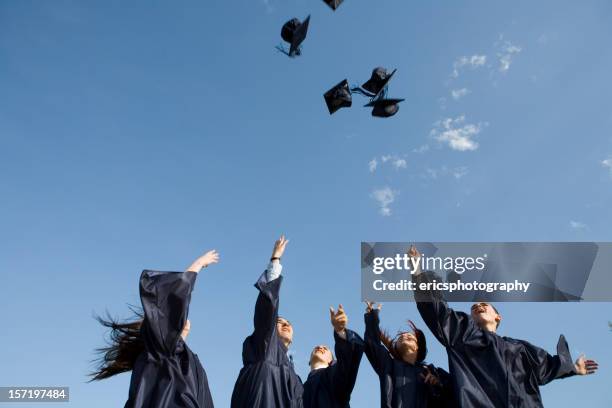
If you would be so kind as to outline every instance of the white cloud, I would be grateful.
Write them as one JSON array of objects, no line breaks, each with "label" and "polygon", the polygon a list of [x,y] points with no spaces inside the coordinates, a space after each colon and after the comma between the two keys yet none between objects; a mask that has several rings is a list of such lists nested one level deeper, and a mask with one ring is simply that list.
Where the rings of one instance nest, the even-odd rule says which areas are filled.
[{"label": "white cloud", "polygon": [[454,79],[458,77],[461,69],[467,66],[473,69],[485,65],[486,61],[486,55],[475,55],[469,56],[462,56],[457,59],[453,64],[453,71],[451,75]]},{"label": "white cloud", "polygon": [[438,141],[447,144],[451,149],[459,151],[473,151],[479,148],[479,144],[472,139],[481,132],[483,126],[487,125],[482,123],[475,124],[465,123],[465,116],[462,115],[454,119],[452,118],[446,118],[434,124],[435,128],[431,130],[430,135],[432,137]]},{"label": "white cloud", "polygon": [[460,167],[458,167],[452,170],[453,177],[454,177],[457,179],[459,179],[463,177],[468,174],[468,168],[464,166]]},{"label": "white cloud", "polygon": [[385,155],[380,156],[380,162],[378,160],[375,156],[368,164],[370,172],[373,173],[378,169],[379,163],[381,164],[381,166],[387,163],[393,167],[397,170],[407,168],[407,161],[399,156],[395,154],[391,154]]},{"label": "white cloud", "polygon": [[377,169],[378,163],[376,159],[377,158],[373,158],[368,164],[369,170],[372,174]]},{"label": "white cloud", "polygon": [[438,175],[440,171],[436,169],[428,168],[426,168],[426,172],[428,177],[433,179],[437,179]]},{"label": "white cloud", "polygon": [[426,144],[427,145],[422,145],[417,148],[413,149],[412,152],[415,153],[422,154],[426,152],[430,149],[430,146]]},{"label": "white cloud", "polygon": [[375,190],[371,193],[371,197],[378,203],[379,207],[380,214],[384,216],[391,216],[391,210],[390,206],[394,201],[399,192],[391,189],[391,188],[387,186],[381,189]]},{"label": "white cloud", "polygon": [[610,177],[612,177],[612,157],[611,157],[601,161],[601,165],[609,170]]},{"label": "white cloud", "polygon": [[407,163],[405,159],[401,159],[397,158],[392,163],[392,164],[396,169],[405,168],[407,167]]},{"label": "white cloud", "polygon": [[447,176],[451,176],[458,180],[462,178],[468,174],[468,167],[464,166],[457,167],[453,168],[449,168],[445,165],[439,168],[426,168],[424,173],[421,177],[427,179],[431,179],[435,180],[441,177]]},{"label": "white cloud", "polygon": [[441,110],[446,110],[446,103],[447,99],[445,97],[442,97],[438,98],[438,103]]},{"label": "white cloud", "polygon": [[501,47],[501,50],[497,54],[499,61],[499,71],[503,73],[508,71],[513,60],[515,56],[519,54],[523,49],[519,46],[515,45],[508,41],[505,41]]},{"label": "white cloud", "polygon": [[469,89],[465,88],[460,88],[462,89],[453,89],[451,92],[451,96],[452,96],[454,100],[458,100],[463,97],[470,93]]},{"label": "white cloud", "polygon": [[583,230],[588,228],[588,226],[582,222],[576,221],[570,221],[570,223],[569,224],[571,229],[578,230]]},{"label": "white cloud", "polygon": [[263,0],[263,3],[266,9],[266,12],[269,14],[275,11],[275,9],[273,5],[272,4],[272,0]]}]

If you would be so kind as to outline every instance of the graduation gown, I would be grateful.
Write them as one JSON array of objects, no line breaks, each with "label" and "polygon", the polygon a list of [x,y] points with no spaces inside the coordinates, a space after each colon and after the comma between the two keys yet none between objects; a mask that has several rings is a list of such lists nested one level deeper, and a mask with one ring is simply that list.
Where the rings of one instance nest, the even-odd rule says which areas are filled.
[{"label": "graduation gown", "polygon": [[[410,364],[392,357],[387,349],[380,341],[379,310],[373,310],[365,315],[365,353],[379,379],[380,385],[380,407],[385,408],[439,408],[448,406],[448,402],[452,400],[449,375],[443,369],[421,363]],[[439,381],[437,385],[428,384],[423,381],[428,371],[437,376]]]},{"label": "graduation gown", "polygon": [[[447,350],[449,362],[449,367],[456,398],[455,405],[462,408],[483,407],[508,408],[524,408],[543,407],[539,387],[555,379],[567,377],[576,374],[573,362],[564,335],[560,336],[557,346],[557,355],[550,355],[544,350],[524,341],[498,335],[480,328],[468,314],[450,309],[439,291],[422,291],[417,289],[414,294],[418,309],[423,319],[431,331]],[[431,271],[412,276],[416,284],[429,282],[433,279],[440,281]]]},{"label": "graduation gown", "polygon": [[133,367],[128,400],[125,405],[126,408],[214,408],[206,374],[198,358],[185,343],[180,335],[186,322],[192,290],[197,276],[196,272],[161,272],[144,270],[140,279],[140,296],[145,316],[141,328],[141,334],[146,350],[140,354]]},{"label": "graduation gown", "polygon": [[360,362],[363,354],[364,346],[363,340],[354,332],[346,329],[346,339],[342,339],[336,332],[334,332],[336,360],[330,366],[313,370],[310,372],[307,380],[304,384],[304,392],[303,396],[304,408],[349,408],[350,396],[355,384]]},{"label": "graduation gown", "polygon": [[236,381],[232,395],[231,408],[302,408],[303,385],[301,380],[294,370],[293,364],[287,354],[288,350],[277,335],[277,322],[280,290],[283,277],[281,276],[269,282],[265,281],[265,272],[255,285],[260,292],[256,302],[254,320],[254,332],[244,340],[242,354],[243,366]]}]

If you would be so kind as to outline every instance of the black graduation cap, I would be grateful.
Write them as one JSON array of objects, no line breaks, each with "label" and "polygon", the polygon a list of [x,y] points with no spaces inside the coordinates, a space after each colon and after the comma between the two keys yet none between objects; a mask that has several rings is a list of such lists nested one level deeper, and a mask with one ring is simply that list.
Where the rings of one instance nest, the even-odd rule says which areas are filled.
[{"label": "black graduation cap", "polygon": [[388,99],[382,98],[373,100],[364,106],[367,107],[373,107],[372,116],[385,118],[390,117],[394,115],[398,112],[399,108],[399,103],[406,99],[402,99],[390,98]]},{"label": "black graduation cap", "polygon": [[276,48],[291,57],[301,54],[300,46],[306,37],[310,18],[310,14],[303,22],[296,18],[291,19],[284,24],[281,30],[281,35],[282,39],[290,44],[290,49],[287,53],[281,46]]},{"label": "black graduation cap", "polygon": [[352,98],[351,93],[347,79],[345,79],[339,83],[325,93],[324,96],[330,115],[331,114],[344,107],[352,107]]},{"label": "black graduation cap", "polygon": [[335,11],[340,5],[343,1],[344,0],[323,0],[327,5]]},{"label": "black graduation cap", "polygon": [[384,67],[378,67],[373,70],[370,79],[362,85],[362,88],[376,96],[382,91],[384,90],[393,75],[396,71],[396,69],[389,73],[387,71]]}]

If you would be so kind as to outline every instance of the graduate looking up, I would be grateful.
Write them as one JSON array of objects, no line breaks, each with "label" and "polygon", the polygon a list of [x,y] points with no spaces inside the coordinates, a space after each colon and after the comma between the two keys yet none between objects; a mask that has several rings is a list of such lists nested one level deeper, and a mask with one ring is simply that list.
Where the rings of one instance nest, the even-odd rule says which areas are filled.
[{"label": "graduate looking up", "polygon": [[[441,293],[433,290],[420,290],[419,284],[439,280],[432,272],[422,272],[419,266],[413,275],[417,288],[415,295],[418,309],[423,319],[434,335],[447,350],[450,372],[456,397],[455,405],[462,408],[482,407],[509,408],[530,408],[543,406],[539,388],[552,380],[577,375],[593,374],[598,368],[596,361],[586,359],[582,356],[573,362],[564,335],[560,336],[557,346],[557,355],[550,355],[544,350],[525,341],[497,335],[497,331],[502,319],[500,313],[489,303],[477,303],[472,306],[470,314],[454,310],[448,306]],[[413,245],[407,252],[418,266],[420,254]]]},{"label": "graduate looking up", "polygon": [[184,343],[191,327],[188,317],[191,295],[198,273],[204,268],[219,261],[219,255],[214,249],[195,260],[186,272],[164,272],[144,270],[140,277],[140,296],[143,310],[138,320],[123,323],[110,319],[98,318],[99,322],[111,330],[111,345],[97,350],[101,355],[98,369],[92,375],[92,380],[101,380],[123,372],[132,371],[128,398],[125,408],[214,408],[206,374],[196,354]]},{"label": "graduate looking up", "polygon": [[365,321],[366,330],[364,335],[366,356],[379,378],[380,390],[380,408],[440,408],[447,407],[452,400],[449,375],[446,371],[431,364],[424,363],[427,353],[427,345],[424,333],[420,330],[410,320],[411,331],[401,331],[392,339],[387,332],[381,331],[379,316],[382,307],[381,303],[375,308],[373,302],[367,302]]},{"label": "graduate looking up", "polygon": [[260,291],[255,305],[254,322],[254,332],[244,340],[242,354],[243,366],[236,381],[232,395],[231,408],[302,408],[302,400],[303,388],[301,380],[294,371],[293,363],[288,355],[288,350],[293,338],[293,329],[291,323],[287,320],[278,316],[280,290],[283,278],[281,275],[282,267],[280,262],[288,242],[283,235],[275,242],[269,265],[254,285]]},{"label": "graduate looking up", "polygon": [[311,370],[304,385],[304,394],[303,399],[305,408],[349,408],[350,397],[355,384],[360,362],[363,354],[364,344],[362,339],[354,331],[347,329],[348,319],[342,305],[339,305],[337,312],[330,306],[330,319],[334,332],[336,361],[329,347],[322,345],[315,346],[311,353],[309,364]]}]

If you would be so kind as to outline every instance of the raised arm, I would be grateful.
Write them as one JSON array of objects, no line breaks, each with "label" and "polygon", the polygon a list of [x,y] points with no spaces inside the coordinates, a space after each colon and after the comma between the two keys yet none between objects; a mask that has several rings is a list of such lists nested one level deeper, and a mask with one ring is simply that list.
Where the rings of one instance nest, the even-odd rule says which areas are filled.
[{"label": "raised arm", "polygon": [[592,374],[597,370],[598,366],[596,362],[592,360],[587,360],[582,356],[577,359],[575,363],[572,360],[565,337],[561,335],[557,344],[557,355],[551,355],[547,352],[525,341],[522,341],[529,364],[537,379],[539,385],[544,385],[555,379],[564,378],[575,375],[583,375]]},{"label": "raised arm", "polygon": [[273,339],[276,335],[276,321],[278,316],[279,296],[282,279],[281,273],[282,267],[280,260],[284,252],[288,240],[283,236],[275,242],[270,263],[255,285],[259,292],[255,307],[254,318],[254,332],[249,338],[251,352],[256,353],[248,358],[263,359]]},{"label": "raised arm", "polygon": [[146,348],[150,353],[160,355],[170,355],[174,353],[180,336],[186,326],[190,300],[196,277],[200,270],[211,264],[218,262],[219,256],[213,249],[200,257],[190,266],[186,272],[163,272],[148,270],[143,271],[140,278],[140,295],[144,313],[144,318],[141,330]]},{"label": "raised arm", "polygon": [[360,363],[364,349],[364,342],[354,331],[347,329],[348,319],[342,305],[339,306],[337,311],[330,307],[330,317],[332,325],[334,329],[336,363],[330,367],[332,382],[332,388],[334,391],[337,399],[343,406],[349,403],[351,394],[355,384]]},{"label": "raised arm", "polygon": [[435,280],[438,282],[442,281],[432,272],[422,272],[420,268],[420,252],[413,246],[409,249],[408,253],[412,260],[413,265],[416,265],[412,278],[416,286],[414,293],[415,299],[419,311],[421,316],[435,337],[446,347],[454,345],[462,339],[467,331],[473,329],[473,326],[468,315],[462,312],[458,312],[449,307],[441,292],[427,286]]},{"label": "raised arm", "polygon": [[379,376],[386,374],[386,370],[392,362],[392,358],[387,349],[381,342],[380,335],[379,319],[380,305],[375,309],[372,303],[368,301],[366,312],[364,316],[365,324],[365,333],[364,337],[365,347],[365,353],[370,363],[375,371]]}]

